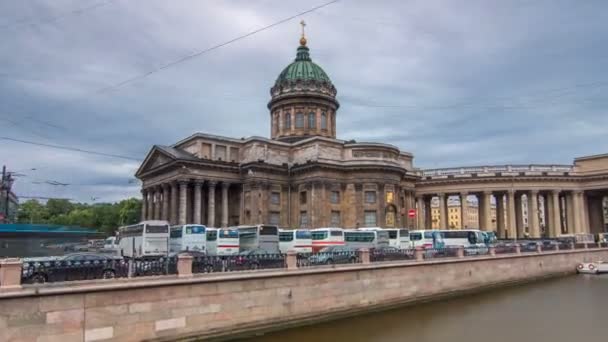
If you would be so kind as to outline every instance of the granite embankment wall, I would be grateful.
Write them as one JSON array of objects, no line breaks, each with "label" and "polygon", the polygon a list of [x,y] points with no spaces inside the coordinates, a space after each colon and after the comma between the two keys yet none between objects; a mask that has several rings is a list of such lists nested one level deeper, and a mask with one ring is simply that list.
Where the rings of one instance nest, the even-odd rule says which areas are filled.
[{"label": "granite embankment wall", "polygon": [[364,265],[351,265],[292,270],[242,272],[230,274],[208,274],[184,278],[174,277],[83,282],[67,285],[25,286],[21,289],[0,293],[0,341],[123,341],[191,339],[231,335],[267,329],[272,329],[324,320],[487,288],[571,273],[579,262],[608,258],[608,248],[566,251],[416,262],[379,263]]}]

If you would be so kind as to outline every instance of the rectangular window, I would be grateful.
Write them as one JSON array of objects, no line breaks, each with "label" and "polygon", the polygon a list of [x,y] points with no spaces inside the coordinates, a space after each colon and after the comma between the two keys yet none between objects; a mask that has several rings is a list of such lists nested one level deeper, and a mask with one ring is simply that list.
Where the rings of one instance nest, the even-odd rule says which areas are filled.
[{"label": "rectangular window", "polygon": [[302,113],[296,113],[296,117],[295,128],[304,128],[304,114]]},{"label": "rectangular window", "polygon": [[374,191],[365,191],[365,202],[368,203],[376,203],[376,192]]},{"label": "rectangular window", "polygon": [[302,191],[301,193],[300,191],[300,204],[306,204],[307,202],[307,193],[306,191]]},{"label": "rectangular window", "polygon": [[230,147],[230,161],[235,162],[237,162],[239,159],[239,149],[234,147]]},{"label": "rectangular window", "polygon": [[328,129],[327,128],[327,116],[325,112],[322,112],[321,117],[321,128],[324,130]]},{"label": "rectangular window", "polygon": [[286,112],[282,115],[284,115],[284,129],[291,129],[291,113],[287,112]]},{"label": "rectangular window", "polygon": [[305,211],[301,211],[300,214],[300,227],[308,227],[308,219],[307,212]]},{"label": "rectangular window", "polygon": [[331,191],[330,200],[331,203],[334,204],[339,204],[340,202],[340,192],[338,191]]},{"label": "rectangular window", "polygon": [[311,128],[316,128],[316,116],[314,112],[310,112],[308,116],[308,127]]},{"label": "rectangular window", "polygon": [[271,192],[271,204],[275,204],[276,205],[280,204],[280,192]]},{"label": "rectangular window", "polygon": [[331,226],[334,227],[340,227],[341,225],[341,216],[340,211],[331,211]]},{"label": "rectangular window", "polygon": [[269,223],[272,225],[279,225],[280,223],[280,212],[270,212],[269,215]]},{"label": "rectangular window", "polygon": [[364,214],[364,225],[367,227],[372,227],[377,226],[377,218],[376,211],[365,211]]},{"label": "rectangular window", "polygon": [[386,193],[386,203],[393,203],[394,201],[394,193],[393,191],[389,191],[387,192]]},{"label": "rectangular window", "polygon": [[226,146],[218,145],[216,145],[215,148],[215,159],[218,160],[226,160],[226,155],[227,151],[226,150]]}]

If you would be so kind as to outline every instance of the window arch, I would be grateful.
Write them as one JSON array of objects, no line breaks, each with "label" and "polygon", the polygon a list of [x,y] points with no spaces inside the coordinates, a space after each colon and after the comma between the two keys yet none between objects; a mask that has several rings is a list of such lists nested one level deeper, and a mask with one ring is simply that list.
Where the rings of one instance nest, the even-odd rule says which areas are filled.
[{"label": "window arch", "polygon": [[284,129],[291,129],[291,113],[289,112],[285,112],[284,115]]},{"label": "window arch", "polygon": [[308,116],[308,127],[311,128],[316,128],[316,117],[314,112],[310,112]]},{"label": "window arch", "polygon": [[295,127],[298,128],[304,128],[304,114],[302,113],[296,113],[296,118]]},{"label": "window arch", "polygon": [[321,115],[321,129],[326,130],[327,128],[327,114],[324,112],[322,112]]}]

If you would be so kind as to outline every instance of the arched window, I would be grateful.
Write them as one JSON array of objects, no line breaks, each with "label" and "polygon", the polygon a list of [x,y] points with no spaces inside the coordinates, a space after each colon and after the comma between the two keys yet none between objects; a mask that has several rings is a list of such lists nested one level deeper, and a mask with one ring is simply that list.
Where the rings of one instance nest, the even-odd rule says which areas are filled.
[{"label": "arched window", "polygon": [[291,129],[291,113],[289,112],[285,112],[284,115],[284,129]]},{"label": "arched window", "polygon": [[314,112],[310,112],[308,116],[308,127],[311,128],[316,128],[316,117]]},{"label": "arched window", "polygon": [[304,114],[302,113],[296,113],[296,118],[295,127],[298,128],[304,128]]},{"label": "arched window", "polygon": [[321,115],[321,129],[326,130],[327,128],[327,114],[324,112],[322,112]]}]

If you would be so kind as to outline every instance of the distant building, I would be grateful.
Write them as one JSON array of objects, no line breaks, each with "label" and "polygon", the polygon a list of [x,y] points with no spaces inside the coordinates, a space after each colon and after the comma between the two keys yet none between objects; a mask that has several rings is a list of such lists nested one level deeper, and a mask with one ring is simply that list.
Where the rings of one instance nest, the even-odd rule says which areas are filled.
[{"label": "distant building", "polygon": [[[479,216],[478,203],[468,198],[467,212],[466,214],[465,227],[462,227],[460,200],[451,196],[448,200],[448,227],[440,227],[440,218],[439,201],[436,197],[431,203],[431,207],[432,229],[462,229],[464,228],[475,229],[479,228]],[[491,207],[492,225],[491,229],[496,230],[496,207],[493,203]]]}]

